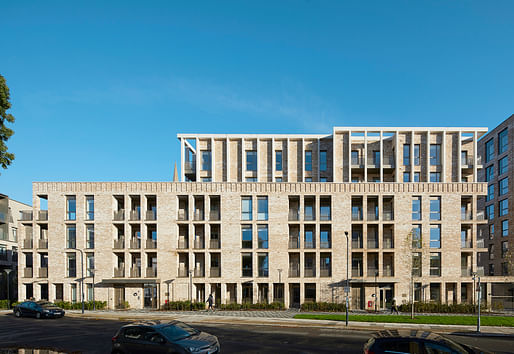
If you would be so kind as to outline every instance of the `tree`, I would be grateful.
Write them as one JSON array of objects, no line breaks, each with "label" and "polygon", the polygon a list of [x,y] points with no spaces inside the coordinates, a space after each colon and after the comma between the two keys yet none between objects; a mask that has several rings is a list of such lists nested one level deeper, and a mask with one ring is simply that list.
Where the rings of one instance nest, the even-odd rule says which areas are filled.
[{"label": "tree", "polygon": [[0,74],[0,165],[4,170],[11,164],[15,157],[13,153],[8,152],[6,143],[9,138],[13,135],[14,131],[6,126],[7,123],[14,123],[15,119],[12,114],[7,113],[7,110],[12,107],[8,99],[10,99],[9,88],[7,87],[5,78]]}]

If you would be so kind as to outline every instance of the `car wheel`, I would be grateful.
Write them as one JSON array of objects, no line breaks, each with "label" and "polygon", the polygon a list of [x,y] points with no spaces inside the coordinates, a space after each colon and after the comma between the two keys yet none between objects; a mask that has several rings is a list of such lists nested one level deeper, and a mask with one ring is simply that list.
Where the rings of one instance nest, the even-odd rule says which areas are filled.
[{"label": "car wheel", "polygon": [[36,312],[36,318],[39,319],[41,318],[41,313],[40,312]]},{"label": "car wheel", "polygon": [[19,318],[22,316],[21,311],[17,310],[16,312],[15,310],[15,316]]}]

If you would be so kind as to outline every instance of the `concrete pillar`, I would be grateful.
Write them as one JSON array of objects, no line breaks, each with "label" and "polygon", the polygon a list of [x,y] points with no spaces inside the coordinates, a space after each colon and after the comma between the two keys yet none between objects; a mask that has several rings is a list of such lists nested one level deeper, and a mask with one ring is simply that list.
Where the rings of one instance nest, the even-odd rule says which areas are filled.
[{"label": "concrete pillar", "polygon": [[474,131],[473,134],[473,171],[474,169],[473,178],[473,182],[477,182],[478,181],[477,178],[478,178],[477,171],[478,170],[477,165],[478,161],[477,154],[477,137],[478,139],[477,131]]},{"label": "concrete pillar", "polygon": [[242,284],[240,283],[236,283],[236,289],[237,299],[237,303],[241,304],[242,302]]},{"label": "concrete pillar", "polygon": [[227,136],[226,141],[226,163],[224,167],[227,171],[226,172],[226,179],[228,183],[230,180],[230,168],[232,164],[231,160],[230,159],[230,140]]},{"label": "concrete pillar", "polygon": [[210,139],[211,149],[211,181],[214,182],[216,181],[216,166],[215,151],[215,147],[214,142],[215,144],[214,138],[212,138]]},{"label": "concrete pillar", "polygon": [[364,132],[364,182],[368,182],[367,173],[368,166],[367,161],[367,129],[365,129]]},{"label": "concrete pillar", "polygon": [[[272,177],[271,181],[274,182],[276,181],[275,177],[276,163],[276,159],[275,144],[275,140],[276,139],[272,138],[271,149],[272,164],[271,171]],[[282,160],[283,162],[283,158],[282,156]]]},{"label": "concrete pillar", "polygon": [[[301,140],[301,146],[302,144],[301,150],[302,148],[301,160],[302,172],[301,181],[304,182],[305,182],[305,140],[303,137]],[[311,158],[312,160],[312,157]]]},{"label": "concrete pillar", "polygon": [[185,173],[184,168],[185,162],[185,158],[184,153],[185,155],[185,149],[184,138],[180,138],[181,152],[181,157],[180,172],[181,176],[180,178],[181,182],[185,182]]},{"label": "concrete pillar", "polygon": [[379,150],[380,158],[380,169],[379,167],[380,175],[380,181],[382,184],[383,180],[383,164],[384,160],[383,153],[384,152],[383,145],[383,130],[380,130],[380,146]]},{"label": "concrete pillar", "polygon": [[351,165],[351,147],[352,149],[351,140],[351,130],[349,130],[348,133],[348,157],[347,155],[348,161],[348,178],[347,182],[351,182],[351,174],[352,170]]},{"label": "concrete pillar", "polygon": [[245,146],[245,139],[243,138],[241,138],[241,154],[242,168],[241,166],[242,171],[241,176],[241,181],[239,182],[245,182],[246,166]]},{"label": "concrete pillar", "polygon": [[[285,155],[287,163],[285,167],[285,171],[284,170],[284,164],[283,167],[283,172],[282,170],[283,176],[283,181],[286,182],[291,182],[290,177],[290,140],[288,137],[286,143],[287,145],[285,149],[283,149],[283,160]],[[284,176],[284,172],[285,172],[285,176]]]},{"label": "concrete pillar", "polygon": [[457,154],[458,154],[457,158],[458,170],[457,168],[458,173],[457,175],[458,181],[456,181],[460,183],[462,180],[462,163],[461,159],[462,143],[462,133],[460,130],[458,133],[458,144]]},{"label": "concrete pillar", "polygon": [[227,296],[227,287],[226,283],[221,283],[221,300],[220,298],[221,304],[226,304]]},{"label": "concrete pillar", "polygon": [[284,304],[285,308],[289,308],[290,304],[290,298],[289,287],[289,283],[285,282],[284,283]]}]

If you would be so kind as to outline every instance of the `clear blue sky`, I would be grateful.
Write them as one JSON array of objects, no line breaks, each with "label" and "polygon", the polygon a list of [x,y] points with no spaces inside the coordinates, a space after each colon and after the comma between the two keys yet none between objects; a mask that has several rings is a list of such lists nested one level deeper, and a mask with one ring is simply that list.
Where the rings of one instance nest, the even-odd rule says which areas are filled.
[{"label": "clear blue sky", "polygon": [[180,161],[176,133],[330,133],[333,126],[361,125],[380,126],[495,126],[514,112],[514,1],[205,1],[39,1],[3,0],[1,7],[0,74],[4,75],[11,90],[12,112],[16,116],[15,134],[7,145],[17,158],[9,169],[0,171],[0,192],[20,201],[31,203],[31,181],[171,181],[174,162]]}]

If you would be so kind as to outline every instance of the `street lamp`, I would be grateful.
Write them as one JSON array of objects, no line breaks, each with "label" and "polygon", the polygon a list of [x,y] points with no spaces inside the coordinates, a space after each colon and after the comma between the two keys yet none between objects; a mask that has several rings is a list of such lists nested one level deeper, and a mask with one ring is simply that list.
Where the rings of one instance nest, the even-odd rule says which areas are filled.
[{"label": "street lamp", "polygon": [[193,270],[189,270],[189,281],[190,279],[189,288],[189,294],[190,308],[191,312],[193,308],[192,301],[192,278]]},{"label": "street lamp", "polygon": [[378,269],[375,273],[375,290],[374,294],[375,310],[375,314],[377,311],[377,283]]},{"label": "street lamp", "polygon": [[345,289],[346,297],[346,326],[348,326],[348,322],[349,316],[348,311],[349,313],[349,292],[350,288],[349,279],[349,241],[348,230],[344,232],[346,239],[346,254],[347,252],[346,259],[347,260],[346,271],[347,275],[346,280],[346,285]]},{"label": "street lamp", "polygon": [[6,272],[7,278],[7,291],[8,305],[8,309],[10,309],[10,290],[9,286],[10,280],[9,273],[13,270],[9,269],[5,269],[4,271]]},{"label": "street lamp", "polygon": [[96,311],[95,293],[95,269],[94,267],[90,269],[89,268],[90,273],[92,276],[92,294],[93,306],[93,310]]},{"label": "street lamp", "polygon": [[475,284],[475,279],[477,279],[477,287],[478,307],[477,326],[477,332],[480,333],[481,317],[481,312],[480,314],[481,306],[481,283],[480,276],[478,276],[477,272],[474,272],[472,273],[473,277],[473,281]]}]

